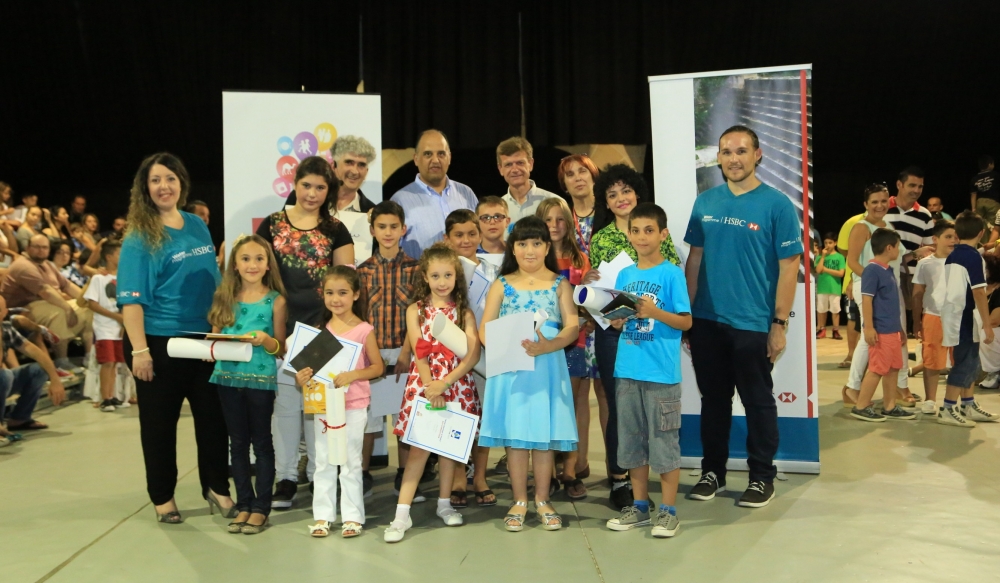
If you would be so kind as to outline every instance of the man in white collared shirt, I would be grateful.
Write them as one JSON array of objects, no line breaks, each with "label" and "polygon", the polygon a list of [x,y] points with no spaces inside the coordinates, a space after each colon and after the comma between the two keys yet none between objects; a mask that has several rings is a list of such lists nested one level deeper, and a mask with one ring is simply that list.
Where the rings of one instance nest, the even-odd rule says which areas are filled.
[{"label": "man in white collared shirt", "polygon": [[405,211],[407,231],[400,243],[403,250],[410,257],[419,258],[424,250],[444,238],[445,219],[452,211],[462,209],[475,210],[478,200],[471,188],[448,177],[447,173],[451,160],[451,153],[447,139],[442,132],[432,129],[421,132],[414,155],[414,160],[419,172],[415,180],[395,193],[390,200],[401,205]]},{"label": "man in white collared shirt", "polygon": [[501,198],[507,202],[511,228],[521,218],[534,215],[539,204],[544,200],[559,195],[537,187],[534,181],[530,179],[530,174],[533,169],[533,148],[527,140],[521,137],[512,137],[499,144],[496,151],[498,170],[509,186],[507,193]]}]

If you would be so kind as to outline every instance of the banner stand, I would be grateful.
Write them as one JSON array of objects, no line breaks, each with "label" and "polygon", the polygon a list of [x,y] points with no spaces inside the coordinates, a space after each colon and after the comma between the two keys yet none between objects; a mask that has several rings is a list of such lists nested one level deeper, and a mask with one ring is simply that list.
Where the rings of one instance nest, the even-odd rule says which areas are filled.
[{"label": "banner stand", "polygon": [[[701,193],[725,182],[717,161],[719,136],[728,128],[738,124],[752,128],[759,137],[763,158],[756,175],[763,182],[785,194],[798,210],[805,249],[787,333],[787,347],[772,370],[780,441],[774,464],[783,472],[820,473],[815,333],[813,328],[814,284],[811,270],[810,229],[812,189],[811,65],[789,66],[649,77],[653,158],[657,205],[664,208],[679,256],[685,261],[690,251],[682,241],[696,198]],[[682,424],[680,432],[682,467],[697,468],[701,465],[700,397],[690,356],[685,350],[681,357],[682,381]],[[746,416],[737,394],[734,398],[728,469],[746,471]]]}]

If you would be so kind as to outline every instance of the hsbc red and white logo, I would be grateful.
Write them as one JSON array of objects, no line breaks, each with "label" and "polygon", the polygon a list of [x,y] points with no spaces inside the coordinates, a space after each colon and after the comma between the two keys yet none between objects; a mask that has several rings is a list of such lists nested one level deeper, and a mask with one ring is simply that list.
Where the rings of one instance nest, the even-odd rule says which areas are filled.
[{"label": "hsbc red and white logo", "polygon": [[761,228],[758,224],[751,222],[747,225],[750,230],[755,231],[757,231]]},{"label": "hsbc red and white logo", "polygon": [[784,403],[793,403],[796,399],[795,394],[790,392],[783,392],[778,395],[778,400]]}]

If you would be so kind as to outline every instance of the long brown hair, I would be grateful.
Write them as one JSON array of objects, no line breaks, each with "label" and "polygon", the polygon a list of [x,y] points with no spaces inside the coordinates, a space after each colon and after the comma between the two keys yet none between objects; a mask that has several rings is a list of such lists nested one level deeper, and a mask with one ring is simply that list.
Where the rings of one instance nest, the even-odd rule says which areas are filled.
[{"label": "long brown hair", "polygon": [[258,235],[254,234],[243,236],[237,239],[233,246],[223,275],[222,282],[214,294],[213,303],[208,315],[208,320],[211,325],[221,329],[234,325],[236,321],[235,306],[243,284],[242,279],[236,268],[236,260],[239,250],[248,243],[256,243],[264,249],[268,259],[268,270],[263,277],[262,284],[285,297],[286,293],[280,274],[278,265],[270,244]]},{"label": "long brown hair", "polygon": [[[560,250],[571,259],[573,267],[581,270],[584,266],[584,256],[576,239],[573,229],[575,224],[573,218],[572,213],[567,203],[561,197],[552,197],[544,200],[540,203],[536,210],[535,216],[545,222],[549,211],[553,208],[557,208],[565,222],[567,231],[560,245]],[[553,247],[556,245],[553,240]]]},{"label": "long brown hair", "polygon": [[410,304],[417,303],[419,310],[419,320],[422,327],[423,321],[423,306],[430,301],[431,291],[425,276],[432,261],[439,261],[452,264],[456,272],[455,285],[451,295],[457,311],[457,325],[464,330],[464,315],[469,308],[468,289],[468,284],[465,279],[463,266],[457,254],[443,242],[439,242],[424,251],[419,260],[419,269],[414,281],[413,291],[410,297]]},{"label": "long brown hair", "polygon": [[162,152],[149,156],[143,160],[134,178],[131,190],[130,204],[127,219],[127,235],[134,233],[140,236],[153,249],[158,249],[167,235],[158,209],[153,202],[148,187],[148,179],[151,168],[157,164],[163,165],[176,175],[181,185],[181,190],[177,205],[179,209],[184,207],[191,188],[190,177],[182,161],[170,153]]},{"label": "long brown hair", "polygon": [[[332,279],[341,279],[347,282],[353,292],[358,294],[360,291],[361,283],[360,278],[355,269],[349,266],[344,265],[340,265],[329,269],[322,278],[321,289],[325,290],[325,286],[328,281]],[[365,320],[366,306],[363,298],[359,295],[358,299],[352,302],[352,313],[364,322]],[[333,313],[325,305],[324,300],[324,308],[321,322],[317,322],[317,326],[322,327],[326,325],[333,317]]]}]

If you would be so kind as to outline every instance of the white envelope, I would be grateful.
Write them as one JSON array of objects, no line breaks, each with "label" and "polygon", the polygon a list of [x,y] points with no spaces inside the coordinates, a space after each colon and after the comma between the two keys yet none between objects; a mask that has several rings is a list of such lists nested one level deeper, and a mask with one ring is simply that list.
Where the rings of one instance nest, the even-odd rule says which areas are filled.
[{"label": "white envelope", "polygon": [[498,268],[501,266],[503,260],[504,254],[500,253],[501,254],[478,254],[477,256],[479,259],[491,264]]},{"label": "white envelope", "polygon": [[411,414],[402,442],[457,461],[464,464],[468,462],[475,436],[477,432],[479,417],[462,411],[458,403],[448,403],[446,410],[428,410],[429,401],[421,396],[414,400]]},{"label": "white envelope", "polygon": [[534,357],[528,355],[520,344],[524,339],[530,340],[534,339],[535,317],[534,312],[523,312],[498,318],[486,323],[486,377],[492,377],[503,373],[523,370],[534,371]]}]

